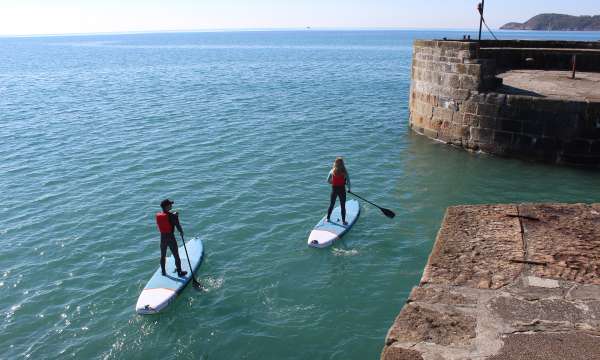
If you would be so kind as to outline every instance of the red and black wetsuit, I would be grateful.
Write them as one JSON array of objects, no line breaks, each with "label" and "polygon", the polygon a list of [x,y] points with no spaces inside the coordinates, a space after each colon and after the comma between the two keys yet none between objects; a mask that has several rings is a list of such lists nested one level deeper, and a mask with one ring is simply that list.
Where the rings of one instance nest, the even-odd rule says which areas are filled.
[{"label": "red and black wetsuit", "polygon": [[179,256],[177,243],[174,234],[175,227],[181,234],[183,231],[176,213],[164,212],[165,211],[156,214],[156,220],[158,228],[161,234],[161,239],[160,248],[161,252],[160,263],[163,274],[165,274],[166,253],[167,247],[170,249],[173,255],[178,273],[182,271],[181,266],[181,261]]},{"label": "red and black wetsuit", "polygon": [[327,219],[329,222],[332,211],[335,205],[336,198],[339,197],[340,201],[342,220],[345,224],[346,212],[345,204],[346,200],[346,185],[350,186],[350,180],[348,174],[333,175],[333,169],[329,174],[328,178],[328,182],[332,184],[332,190],[330,196],[330,204],[327,215]]}]

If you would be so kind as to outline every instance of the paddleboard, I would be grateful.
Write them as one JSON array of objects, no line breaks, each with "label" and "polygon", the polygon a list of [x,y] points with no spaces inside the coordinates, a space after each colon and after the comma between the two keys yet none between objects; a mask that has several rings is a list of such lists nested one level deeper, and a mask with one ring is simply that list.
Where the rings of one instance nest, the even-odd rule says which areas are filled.
[{"label": "paddleboard", "polygon": [[[136,312],[139,314],[155,314],[166,308],[186,286],[192,279],[192,273],[189,267],[185,251],[183,245],[179,247],[179,253],[183,270],[189,273],[183,277],[178,277],[173,256],[167,257],[166,262],[166,270],[167,276],[163,276],[161,270],[160,265],[142,291],[138,299],[136,306]],[[191,264],[194,270],[198,269],[203,257],[203,245],[201,239],[193,239],[186,242],[187,251],[189,255]],[[177,242],[181,245],[181,239]]]},{"label": "paddleboard", "polygon": [[360,207],[358,201],[354,200],[348,200],[346,203],[346,217],[347,225],[343,225],[341,217],[341,207],[339,206],[334,209],[331,215],[330,222],[326,222],[326,216],[317,224],[311,232],[308,239],[308,245],[312,247],[321,248],[327,247],[333,244],[337,240],[341,238],[354,224],[358,218],[360,211]]}]

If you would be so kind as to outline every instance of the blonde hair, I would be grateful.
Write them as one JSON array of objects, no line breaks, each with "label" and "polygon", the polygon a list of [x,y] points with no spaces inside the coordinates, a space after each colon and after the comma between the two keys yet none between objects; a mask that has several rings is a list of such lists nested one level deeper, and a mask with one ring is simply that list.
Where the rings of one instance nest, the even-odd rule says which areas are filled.
[{"label": "blonde hair", "polygon": [[342,174],[345,176],[347,175],[347,171],[342,157],[337,157],[334,162],[333,165],[332,170],[333,174],[337,176]]}]

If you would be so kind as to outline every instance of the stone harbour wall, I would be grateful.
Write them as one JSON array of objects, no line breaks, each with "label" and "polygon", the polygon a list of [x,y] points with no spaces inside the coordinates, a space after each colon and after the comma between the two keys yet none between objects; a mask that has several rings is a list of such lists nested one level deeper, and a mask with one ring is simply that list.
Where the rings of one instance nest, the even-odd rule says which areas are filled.
[{"label": "stone harbour wall", "polygon": [[[584,46],[578,43],[560,42],[503,42],[433,41],[414,41],[410,101],[410,126],[416,132],[436,140],[471,150],[512,157],[581,166],[600,167],[600,102],[583,101],[504,93],[500,90],[503,81],[496,74],[509,68],[529,68],[552,69],[554,64],[561,68],[574,52],[578,52],[578,63],[585,64],[589,70],[600,70],[600,52],[596,49],[568,49],[571,45]],[[537,52],[534,61],[526,61],[533,52]],[[524,48],[506,48],[512,45]],[[533,48],[547,46],[556,48]]]},{"label": "stone harbour wall", "polygon": [[600,204],[511,204],[499,205],[457,206],[448,208],[419,285],[413,289],[402,309],[389,330],[381,356],[382,360],[518,359],[527,360],[581,360],[600,359],[600,245]]}]

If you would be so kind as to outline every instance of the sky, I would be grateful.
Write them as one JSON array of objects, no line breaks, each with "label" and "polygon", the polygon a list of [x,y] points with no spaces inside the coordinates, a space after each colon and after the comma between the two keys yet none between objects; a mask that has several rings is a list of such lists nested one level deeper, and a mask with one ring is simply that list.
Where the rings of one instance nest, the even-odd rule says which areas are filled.
[{"label": "sky", "polygon": [[[478,25],[477,0],[273,0],[71,0],[0,0],[0,35],[13,35],[160,31],[227,29],[254,29],[313,28],[453,28],[461,29],[474,28]],[[486,21],[492,29],[511,21],[522,22],[539,13],[562,13],[574,15],[600,15],[600,0],[486,0]]]}]

